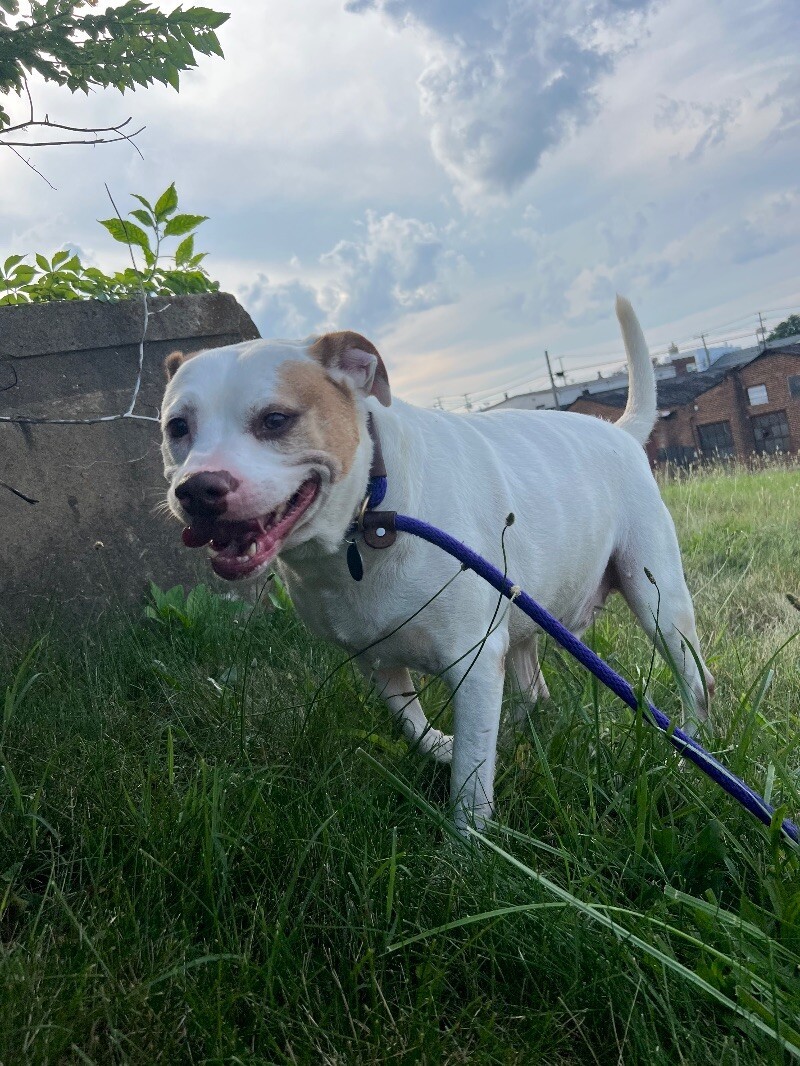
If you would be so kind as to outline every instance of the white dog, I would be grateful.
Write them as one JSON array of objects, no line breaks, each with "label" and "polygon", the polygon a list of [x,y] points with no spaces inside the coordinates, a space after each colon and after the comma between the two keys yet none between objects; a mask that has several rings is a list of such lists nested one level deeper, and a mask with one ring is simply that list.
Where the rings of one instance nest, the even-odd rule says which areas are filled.
[{"label": "white dog", "polygon": [[[348,541],[367,489],[376,441],[382,445],[389,491],[381,508],[420,518],[460,539],[501,569],[576,634],[581,634],[611,591],[620,591],[648,635],[681,672],[690,715],[705,720],[713,678],[685,646],[698,647],[693,608],[684,578],[674,527],[642,450],[656,418],[654,375],[642,331],[628,301],[618,297],[617,308],[630,371],[630,399],[617,425],[571,412],[505,410],[466,416],[420,409],[392,399],[386,369],[375,347],[361,335],[344,331],[302,341],[256,340],[167,360],[168,384],[162,409],[163,451],[170,509],[186,524],[183,536],[187,546],[209,545],[212,569],[227,581],[256,577],[275,564],[301,617],[313,632],[357,654],[362,671],[373,677],[408,740],[440,761],[451,762],[451,796],[457,825],[480,824],[491,814],[496,746],[507,667],[529,703],[548,695],[537,661],[537,627],[516,608],[505,603],[494,621],[498,593],[439,549],[403,532],[390,547],[378,551],[359,541],[364,579],[354,581],[347,562]],[[429,725],[414,691],[410,670],[442,674],[455,693],[453,738]],[[444,592],[407,624],[402,624],[457,573]],[[504,563],[501,536],[510,512],[516,520],[506,531]]]}]

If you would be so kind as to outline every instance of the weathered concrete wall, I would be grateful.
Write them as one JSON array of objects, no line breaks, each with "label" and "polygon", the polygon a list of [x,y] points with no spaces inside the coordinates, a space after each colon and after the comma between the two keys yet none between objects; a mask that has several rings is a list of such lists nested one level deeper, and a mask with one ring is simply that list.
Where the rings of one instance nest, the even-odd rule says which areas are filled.
[{"label": "weathered concrete wall", "polygon": [[[10,628],[54,610],[57,616],[76,622],[97,616],[112,606],[140,600],[151,579],[162,587],[208,579],[201,553],[191,553],[181,547],[178,524],[155,511],[165,495],[156,422],[129,420],[78,426],[0,424],[0,481],[39,501],[30,505],[0,485],[0,628]],[[0,308],[0,402],[0,414],[58,418],[84,418],[125,412],[136,380],[144,316],[141,300],[118,303],[82,301]],[[162,360],[175,348],[189,352],[259,336],[251,319],[231,295],[216,293],[151,300],[142,381],[135,413],[156,416],[165,383]]]}]

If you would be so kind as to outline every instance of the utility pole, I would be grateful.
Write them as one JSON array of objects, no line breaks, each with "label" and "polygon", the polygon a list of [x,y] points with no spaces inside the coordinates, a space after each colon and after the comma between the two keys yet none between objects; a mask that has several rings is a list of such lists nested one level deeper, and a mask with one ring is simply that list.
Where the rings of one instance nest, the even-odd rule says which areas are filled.
[{"label": "utility pole", "polygon": [[706,359],[706,365],[705,369],[709,369],[711,362],[710,354],[706,342],[706,335],[702,332],[697,339],[701,339],[705,353]]},{"label": "utility pole", "polygon": [[760,331],[762,335],[762,342],[764,346],[766,346],[767,340],[766,330],[763,323],[762,312],[757,312],[760,324]]},{"label": "utility pole", "polygon": [[547,350],[545,350],[545,358],[552,390],[555,408],[560,411],[560,406],[559,399],[555,382],[550,362],[549,354]]}]

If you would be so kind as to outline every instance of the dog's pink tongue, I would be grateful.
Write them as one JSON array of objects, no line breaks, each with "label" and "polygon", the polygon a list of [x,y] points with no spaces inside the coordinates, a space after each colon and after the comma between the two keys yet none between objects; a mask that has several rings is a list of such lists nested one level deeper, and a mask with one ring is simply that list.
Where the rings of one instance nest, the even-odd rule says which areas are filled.
[{"label": "dog's pink tongue", "polygon": [[182,530],[182,539],[185,546],[192,548],[202,547],[211,540],[211,533],[198,528],[187,526]]}]

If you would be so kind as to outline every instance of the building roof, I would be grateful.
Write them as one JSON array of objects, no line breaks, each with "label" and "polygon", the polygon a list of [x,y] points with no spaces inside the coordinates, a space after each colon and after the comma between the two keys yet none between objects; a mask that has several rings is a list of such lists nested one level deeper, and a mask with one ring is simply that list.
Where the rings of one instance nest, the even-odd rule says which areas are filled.
[{"label": "building roof", "polygon": [[[769,341],[764,345],[751,346],[747,348],[735,349],[721,356],[713,361],[710,368],[725,367],[729,368],[746,364],[751,362],[766,351],[780,350],[782,352],[792,349],[796,349],[800,343],[800,336]],[[795,354],[792,350],[787,354]]]},{"label": "building roof", "polygon": [[761,354],[765,350],[764,347],[759,345],[746,348],[736,349],[726,353],[711,363],[710,369],[723,368],[728,369],[745,365],[751,362]]},{"label": "building roof", "polygon": [[[665,410],[682,406],[692,401],[698,396],[719,384],[734,367],[748,364],[763,355],[771,355],[775,354],[800,356],[800,343],[784,343],[779,347],[773,341],[767,349],[757,348],[730,353],[730,355],[742,356],[746,351],[751,353],[749,357],[730,364],[721,365],[728,357],[724,356],[714,362],[709,370],[691,373],[673,378],[662,379],[656,382],[658,409]],[[624,387],[603,393],[584,394],[577,399],[590,399],[594,402],[614,408],[624,409],[628,396],[628,388]]]}]

